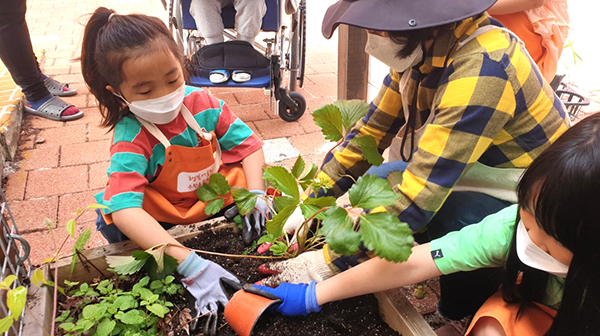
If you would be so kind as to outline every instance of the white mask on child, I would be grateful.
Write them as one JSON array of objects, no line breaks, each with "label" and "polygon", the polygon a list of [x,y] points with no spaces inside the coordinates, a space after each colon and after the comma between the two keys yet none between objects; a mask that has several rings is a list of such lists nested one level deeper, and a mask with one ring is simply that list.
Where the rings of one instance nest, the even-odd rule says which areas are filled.
[{"label": "white mask on child", "polygon": [[116,95],[119,97],[127,104],[132,113],[139,117],[155,124],[166,124],[175,119],[181,108],[185,95],[185,86],[183,83],[178,89],[164,96],[152,99],[129,102],[123,97],[120,95]]},{"label": "white mask on child", "polygon": [[401,73],[421,62],[423,58],[423,51],[421,45],[420,45],[408,56],[401,58],[397,58],[397,53],[405,47],[407,43],[399,44],[391,40],[390,38],[368,33],[367,42],[365,48],[366,53],[381,61],[395,71]]},{"label": "white mask on child", "polygon": [[518,257],[525,265],[563,278],[567,276],[569,267],[563,264],[544,251],[536,245],[534,243],[531,239],[522,221],[519,221],[516,234],[516,249]]}]

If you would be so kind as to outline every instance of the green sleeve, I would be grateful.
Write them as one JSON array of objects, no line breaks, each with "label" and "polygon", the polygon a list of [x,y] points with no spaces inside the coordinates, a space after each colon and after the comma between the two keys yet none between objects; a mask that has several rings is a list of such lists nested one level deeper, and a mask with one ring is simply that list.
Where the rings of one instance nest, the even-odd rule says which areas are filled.
[{"label": "green sleeve", "polygon": [[461,271],[470,271],[485,267],[498,267],[504,265],[508,254],[513,235],[518,208],[515,204],[485,218],[479,223],[467,226],[459,231],[452,232],[438,239],[431,241],[430,248],[434,261],[442,274],[449,274]]}]

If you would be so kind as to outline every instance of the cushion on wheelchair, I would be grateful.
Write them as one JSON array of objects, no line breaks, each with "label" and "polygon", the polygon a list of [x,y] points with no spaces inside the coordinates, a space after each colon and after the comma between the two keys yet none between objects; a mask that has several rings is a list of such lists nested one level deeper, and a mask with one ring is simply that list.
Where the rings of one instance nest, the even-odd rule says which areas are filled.
[{"label": "cushion on wheelchair", "polygon": [[193,57],[193,61],[194,67],[210,70],[222,69],[231,70],[252,70],[266,68],[270,67],[270,61],[250,44],[248,42],[236,40],[213,44],[202,47]]}]

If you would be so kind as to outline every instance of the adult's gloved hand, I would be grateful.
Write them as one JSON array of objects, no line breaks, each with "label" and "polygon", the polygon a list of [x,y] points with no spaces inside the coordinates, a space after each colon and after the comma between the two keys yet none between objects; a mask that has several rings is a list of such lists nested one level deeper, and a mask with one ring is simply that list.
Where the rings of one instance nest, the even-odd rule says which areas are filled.
[{"label": "adult's gloved hand", "polygon": [[262,280],[259,284],[273,287],[278,286],[281,282],[300,283],[308,283],[313,281],[320,282],[328,278],[332,277],[334,273],[327,263],[325,259],[323,250],[317,250],[315,251],[305,252],[294,258],[282,261],[267,263],[259,266],[259,272],[263,274],[269,274],[272,275]]},{"label": "adult's gloved hand", "polygon": [[[182,281],[183,285],[189,293],[188,298],[190,302],[192,310],[192,317],[196,318],[202,315],[209,315],[204,328],[204,335],[216,335],[216,331],[218,304],[220,303],[224,306],[228,303],[228,298],[220,284],[220,278],[224,277],[235,281],[239,281],[236,277],[214,262],[206,260],[192,252],[177,268],[178,272],[185,277]],[[197,319],[190,323],[190,330],[197,330]]]},{"label": "adult's gloved hand", "polygon": [[265,226],[266,221],[270,218],[271,213],[270,208],[267,202],[264,198],[265,192],[262,190],[251,190],[252,193],[260,197],[257,198],[255,206],[253,210],[242,218],[242,238],[245,244],[248,245],[256,238],[260,237]]},{"label": "adult's gloved hand", "polygon": [[318,312],[322,309],[318,304],[316,294],[316,282],[314,280],[308,284],[303,283],[299,284],[282,283],[277,288],[273,288],[265,286],[255,285],[254,286],[262,290],[270,293],[280,298],[283,302],[277,307],[276,311],[284,315],[292,316],[296,316],[300,315],[305,316],[312,312]]}]

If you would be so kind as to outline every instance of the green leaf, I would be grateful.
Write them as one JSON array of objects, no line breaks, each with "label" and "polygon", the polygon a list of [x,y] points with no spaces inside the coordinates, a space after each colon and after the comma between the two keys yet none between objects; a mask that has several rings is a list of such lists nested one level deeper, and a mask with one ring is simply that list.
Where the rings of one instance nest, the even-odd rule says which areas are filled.
[{"label": "green leaf", "polygon": [[151,282],[149,288],[152,290],[158,289],[163,287],[164,286],[161,280],[155,280]]},{"label": "green leaf", "polygon": [[18,288],[12,289],[7,292],[6,303],[15,321],[19,319],[25,305],[27,296],[27,290],[24,286],[19,286]]},{"label": "green leaf", "polygon": [[219,173],[215,173],[210,176],[210,178],[209,182],[214,191],[215,190],[219,195],[225,195],[230,192],[230,187],[224,175],[223,175]]},{"label": "green leaf", "polygon": [[118,297],[114,301],[113,305],[119,309],[120,310],[124,311],[132,308],[136,308],[138,307],[138,303],[132,295],[122,295]]},{"label": "green leaf", "polygon": [[94,322],[86,319],[81,319],[77,321],[76,328],[77,330],[85,332],[86,331],[90,329],[95,325]]},{"label": "green leaf", "polygon": [[68,332],[71,332],[75,330],[75,324],[68,322],[66,323],[61,323],[59,326],[64,330]]},{"label": "green leaf", "polygon": [[70,219],[66,224],[66,229],[70,236],[73,237],[74,237],[75,229],[75,219]]},{"label": "green leaf", "polygon": [[280,211],[280,210],[290,206],[297,206],[298,204],[298,200],[288,196],[276,196],[278,197],[274,197],[273,201],[274,205],[276,211]]},{"label": "green leaf", "polygon": [[288,246],[283,242],[281,241],[277,241],[270,247],[270,251],[275,255],[283,255],[288,250]]},{"label": "green leaf", "polygon": [[305,189],[310,185],[315,177],[316,173],[318,170],[318,166],[313,163],[311,163],[311,167],[309,171],[301,178],[300,182],[301,188]]},{"label": "green leaf", "polygon": [[138,295],[139,293],[141,299],[150,303],[152,303],[156,301],[159,297],[158,295],[153,293],[153,292],[146,288],[141,287],[139,288],[138,289]]},{"label": "green leaf", "polygon": [[333,104],[338,107],[341,113],[342,117],[342,124],[346,133],[347,133],[354,124],[362,118],[369,112],[370,106],[366,101],[362,100],[338,100]]},{"label": "green leaf", "polygon": [[235,203],[238,208],[239,213],[242,217],[249,213],[254,209],[256,202],[257,196],[249,191],[243,188],[239,187],[231,187],[231,193],[234,199]]},{"label": "green leaf", "polygon": [[123,275],[130,275],[135,273],[139,271],[144,265],[151,256],[147,254],[143,259],[137,259],[132,256],[106,256],[106,261],[109,266],[118,274]]},{"label": "green leaf", "polygon": [[88,305],[83,308],[82,313],[83,318],[93,321],[97,321],[101,319],[102,317],[106,312],[107,308],[106,304],[94,304],[92,305]]},{"label": "green leaf", "polygon": [[296,206],[288,206],[280,211],[270,220],[266,222],[267,233],[272,235],[276,237],[281,237],[283,234],[283,227],[286,221],[289,217],[295,210]]},{"label": "green leaf", "polygon": [[242,225],[242,218],[239,214],[237,215],[233,218],[233,221],[237,227],[241,230],[243,228]]},{"label": "green leaf", "polygon": [[305,163],[301,156],[299,155],[294,164],[294,165],[291,170],[292,175],[296,178],[299,178],[305,168]]},{"label": "green leaf", "polygon": [[[328,197],[311,198],[307,198],[300,206],[304,217],[307,219],[313,216],[317,212],[323,208],[328,207],[336,207],[336,201],[335,197],[327,196]],[[326,216],[325,211],[318,214],[316,218],[323,220]]]},{"label": "green leaf", "polygon": [[395,262],[402,262],[407,260],[410,255],[414,240],[412,231],[406,223],[401,223],[395,215],[387,212],[381,212],[383,213],[364,214],[360,216],[360,230],[362,233],[364,243],[366,247],[380,257]]},{"label": "green leaf", "polygon": [[257,240],[257,245],[259,245],[265,243],[273,243],[277,238],[274,236],[270,234],[266,234],[259,238],[258,242]]},{"label": "green leaf", "polygon": [[70,310],[65,310],[61,315],[57,317],[55,321],[58,322],[63,322],[68,318],[70,314]]},{"label": "green leaf", "polygon": [[[105,209],[110,210],[110,208],[106,206],[98,204],[91,204],[87,206],[88,211],[89,210],[98,209]],[[80,212],[80,209],[78,209],[78,212]]]},{"label": "green leaf", "polygon": [[44,264],[56,261],[55,257],[50,257],[52,258],[48,258],[43,261],[42,264]]},{"label": "green leaf", "polygon": [[338,207],[334,207],[326,212],[326,217],[323,221],[322,226],[322,233],[325,235],[326,241],[335,252],[346,255],[350,255],[358,250],[361,242],[361,233],[353,230],[354,221],[349,217],[347,212],[345,209]]},{"label": "green leaf", "polygon": [[72,251],[74,253],[77,251],[82,251],[85,246],[89,240],[91,236],[91,228],[88,227],[83,231],[77,239],[73,248]]},{"label": "green leaf", "polygon": [[50,219],[46,217],[43,221],[44,221],[45,226],[51,231],[53,231],[54,227],[54,224],[51,219]]},{"label": "green leaf", "polygon": [[173,274],[178,266],[178,263],[176,259],[166,254],[165,253],[163,260],[163,267],[162,271],[158,271],[158,265],[154,259],[149,259],[145,266],[146,271],[152,280],[161,279],[168,275]]},{"label": "green leaf", "polygon": [[333,104],[329,104],[324,106],[317,110],[313,111],[312,115],[315,122],[320,128],[326,140],[337,142],[343,138],[344,136],[342,125],[342,114],[340,108]]},{"label": "green leaf", "polygon": [[162,305],[155,303],[146,307],[149,311],[161,318],[164,318],[165,314],[169,313],[169,309]]},{"label": "green leaf", "polygon": [[0,333],[3,333],[9,330],[13,323],[13,317],[9,315],[1,319],[0,320]]},{"label": "green leaf", "polygon": [[95,336],[109,336],[114,329],[116,324],[116,322],[108,318],[104,318],[98,325],[97,329],[96,330]]},{"label": "green leaf", "polygon": [[173,282],[175,278],[175,277],[171,275],[170,275],[166,277],[165,276],[164,283],[167,285]]},{"label": "green leaf", "polygon": [[393,204],[400,196],[393,191],[388,185],[386,180],[379,178],[374,175],[366,174],[359,178],[355,184],[349,189],[349,199],[353,207],[367,209],[372,209],[379,206],[387,206]]},{"label": "green leaf", "polygon": [[144,322],[145,314],[141,311],[137,309],[132,309],[132,310],[125,312],[120,311],[116,314],[115,315],[115,319],[116,318],[125,324],[130,325],[140,324]]},{"label": "green leaf", "polygon": [[266,169],[263,175],[264,179],[270,182],[274,185],[285,194],[290,196],[298,200],[300,198],[300,194],[297,182],[295,177],[283,167],[279,166],[274,166]]},{"label": "green leaf", "polygon": [[197,197],[198,197],[200,201],[207,202],[220,197],[219,196],[218,193],[214,190],[210,184],[211,183],[204,183],[203,185],[199,186],[196,192]]},{"label": "green leaf", "polygon": [[54,288],[56,286],[58,292],[59,292],[64,295],[65,295],[65,292],[63,288],[55,285],[54,281],[48,280],[47,279],[44,283],[44,285]]},{"label": "green leaf", "polygon": [[206,205],[204,211],[206,215],[211,216],[217,213],[223,208],[224,204],[224,200],[222,198],[218,198],[206,203]]},{"label": "green leaf", "polygon": [[378,166],[383,163],[383,156],[379,152],[376,141],[373,137],[369,135],[358,137],[353,138],[351,141],[356,143],[361,149],[364,157],[366,161],[373,165]]},{"label": "green leaf", "polygon": [[8,290],[12,284],[17,278],[17,276],[10,274],[1,282],[0,283],[0,289],[3,289]]},{"label": "green leaf", "polygon": [[39,287],[43,284],[45,280],[43,271],[40,269],[36,269],[31,275],[30,277],[35,286]]},{"label": "green leaf", "polygon": [[[164,262],[165,250],[167,246],[166,244],[162,244],[161,246],[147,249],[146,252],[150,254],[154,259],[156,262],[157,266],[157,270],[158,272],[162,272],[164,268]],[[149,278],[144,285],[144,286],[148,284]]]}]

